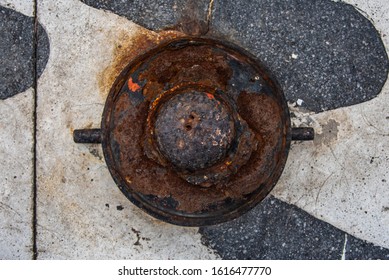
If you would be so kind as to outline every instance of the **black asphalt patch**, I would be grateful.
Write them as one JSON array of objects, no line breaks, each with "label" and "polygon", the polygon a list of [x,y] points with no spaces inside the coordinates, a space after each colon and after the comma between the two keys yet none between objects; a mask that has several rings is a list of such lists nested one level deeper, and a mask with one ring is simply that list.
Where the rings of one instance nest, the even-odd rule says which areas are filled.
[{"label": "black asphalt patch", "polygon": [[[296,102],[306,109],[316,112],[324,111],[357,104],[372,99],[379,94],[387,78],[389,66],[387,54],[379,34],[370,21],[357,11],[353,6],[343,3],[326,0],[260,0],[254,1],[214,0],[208,36],[217,37],[241,45],[261,60],[277,77],[289,101]],[[207,21],[207,11],[210,1],[193,1],[189,0],[179,1],[170,0],[156,1],[122,1],[118,0],[108,1],[83,0],[83,2],[94,7],[112,11],[152,30],[174,28],[178,25],[187,24],[189,31],[196,17],[200,26]],[[184,14],[193,20],[182,20]]]},{"label": "black asphalt patch", "polygon": [[379,34],[371,23],[352,6],[347,4],[325,0],[274,0],[244,1],[227,0],[223,1],[215,1],[211,25],[212,35],[225,38],[243,46],[255,55],[269,67],[278,79],[289,101],[295,102],[300,99],[301,106],[313,111],[318,112],[356,104],[372,99],[379,94],[387,78],[389,65],[387,55]]},{"label": "black asphalt patch", "polygon": [[216,251],[222,259],[240,260],[253,259],[269,259],[273,260],[284,259],[322,260],[343,259],[389,259],[389,250],[371,244],[356,238],[336,228],[329,224],[319,220],[293,205],[290,205],[270,196],[258,206],[248,213],[235,220],[219,225],[201,228],[200,232],[203,236],[203,243]]},{"label": "black asphalt patch", "polygon": [[[13,96],[26,90],[32,86],[34,82],[34,69],[35,65],[34,60],[35,56],[34,41],[34,19],[21,14],[13,10],[5,8],[0,6],[0,55],[1,59],[0,76],[0,99],[5,99]],[[38,51],[37,72],[38,78],[42,73],[49,58],[49,41],[46,33],[40,23],[38,26]]]}]

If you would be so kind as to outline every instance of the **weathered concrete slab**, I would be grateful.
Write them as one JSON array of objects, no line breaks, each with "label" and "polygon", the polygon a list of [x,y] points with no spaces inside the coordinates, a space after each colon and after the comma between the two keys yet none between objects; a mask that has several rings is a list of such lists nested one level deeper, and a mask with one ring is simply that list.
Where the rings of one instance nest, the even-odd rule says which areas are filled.
[{"label": "weathered concrete slab", "polygon": [[296,205],[317,217],[360,238],[388,248],[389,244],[389,215],[388,211],[389,195],[387,172],[389,165],[389,160],[387,152],[389,148],[387,139],[389,132],[387,124],[389,113],[386,105],[388,101],[388,86],[385,86],[382,94],[371,102],[346,109],[340,109],[327,113],[302,117],[302,124],[311,125],[315,127],[317,134],[314,143],[302,143],[293,145],[285,171],[273,194],[283,200]]},{"label": "weathered concrete slab", "polygon": [[33,90],[31,89],[10,99],[0,101],[0,152],[1,156],[0,169],[1,169],[0,178],[0,259],[32,259],[32,192],[33,188],[32,179],[33,156],[32,152],[33,144],[33,123],[32,119],[33,105]]},{"label": "weathered concrete slab", "polygon": [[[0,153],[1,157],[0,168],[0,259],[32,259],[32,206],[33,174],[32,170],[33,166],[33,101],[34,94],[29,85],[16,91],[19,95],[0,101]],[[24,69],[24,78],[31,81],[34,75],[24,63],[31,63],[33,54],[32,44],[20,45],[21,41],[32,42],[33,32],[33,27],[30,17],[33,10],[32,1],[22,1],[10,6],[17,10],[6,9],[8,1],[0,1],[0,36],[2,40],[0,44],[1,76],[0,95],[1,99],[13,96],[13,89],[18,87],[14,79],[14,71]],[[21,56],[24,58],[8,64],[11,54],[17,57]]]},{"label": "weathered concrete slab", "polygon": [[132,56],[138,52],[134,43],[138,37],[156,39],[158,35],[113,14],[93,9],[79,1],[59,1],[41,0],[38,7],[39,17],[49,36],[51,47],[50,59],[46,70],[39,81],[38,116],[38,239],[39,259],[206,259],[215,257],[201,242],[201,235],[194,229],[176,227],[154,220],[131,204],[121,193],[111,178],[104,161],[100,145],[83,145],[73,143],[72,131],[76,128],[99,127],[104,103],[112,82],[124,65],[114,64],[126,55]]}]

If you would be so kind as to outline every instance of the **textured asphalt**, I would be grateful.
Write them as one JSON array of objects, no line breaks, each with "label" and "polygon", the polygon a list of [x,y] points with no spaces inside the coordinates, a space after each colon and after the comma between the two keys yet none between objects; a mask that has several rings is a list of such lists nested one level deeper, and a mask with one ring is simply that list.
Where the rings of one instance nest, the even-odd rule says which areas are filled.
[{"label": "textured asphalt", "polygon": [[1,33],[0,48],[1,63],[0,72],[0,99],[6,99],[24,91],[33,85],[35,77],[35,57],[38,57],[37,62],[37,69],[36,73],[38,78],[42,74],[49,57],[49,43],[47,35],[42,26],[38,23],[38,36],[39,40],[37,43],[39,46],[37,55],[35,54],[34,41],[34,18],[26,16],[7,8],[0,6],[0,35]]},{"label": "textured asphalt", "polygon": [[347,259],[389,259],[389,250],[374,245],[354,237],[328,224],[313,217],[295,206],[290,205],[270,196],[254,209],[245,215],[233,221],[218,225],[199,229],[203,236],[203,242],[215,250],[224,259],[304,259],[315,260],[330,259],[334,260]]}]

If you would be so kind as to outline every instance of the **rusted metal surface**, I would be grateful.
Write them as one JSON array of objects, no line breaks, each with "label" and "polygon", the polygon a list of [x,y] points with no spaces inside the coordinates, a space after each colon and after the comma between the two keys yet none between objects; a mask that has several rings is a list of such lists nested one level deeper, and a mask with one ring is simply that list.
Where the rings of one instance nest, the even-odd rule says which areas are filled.
[{"label": "rusted metal surface", "polygon": [[75,129],[73,133],[73,139],[75,143],[101,143],[101,129]]},{"label": "rusted metal surface", "polygon": [[278,85],[262,65],[244,51],[234,46],[211,39],[190,37],[178,39],[162,44],[131,62],[117,78],[108,96],[102,119],[102,141],[105,158],[111,174],[121,190],[131,201],[155,217],[171,223],[188,226],[197,226],[213,224],[232,219],[251,209],[265,197],[275,185],[285,165],[291,139],[291,133],[289,113],[284,96]]},{"label": "rusted metal surface", "polygon": [[244,165],[251,155],[252,150],[256,149],[257,143],[253,132],[249,129],[247,124],[238,114],[234,101],[221,91],[204,87],[200,84],[189,83],[160,94],[150,107],[147,122],[144,150],[147,156],[162,165],[173,170],[182,178],[191,184],[209,187],[237,172],[240,166]]},{"label": "rusted metal surface", "polygon": [[310,127],[301,127],[297,128],[292,128],[291,136],[293,141],[309,141],[314,140],[314,129]]}]

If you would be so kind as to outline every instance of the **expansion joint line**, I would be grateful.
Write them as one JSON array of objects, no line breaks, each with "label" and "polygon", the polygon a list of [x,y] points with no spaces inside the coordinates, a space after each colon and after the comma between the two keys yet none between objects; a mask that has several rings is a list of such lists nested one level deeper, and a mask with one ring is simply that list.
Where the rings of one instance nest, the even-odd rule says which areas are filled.
[{"label": "expansion joint line", "polygon": [[33,52],[32,56],[33,64],[33,89],[34,93],[33,122],[33,169],[32,173],[33,177],[32,203],[32,259],[36,261],[38,257],[37,242],[37,158],[37,114],[38,82],[38,23],[38,0],[34,0],[33,5],[33,19],[34,27],[33,34]]}]

